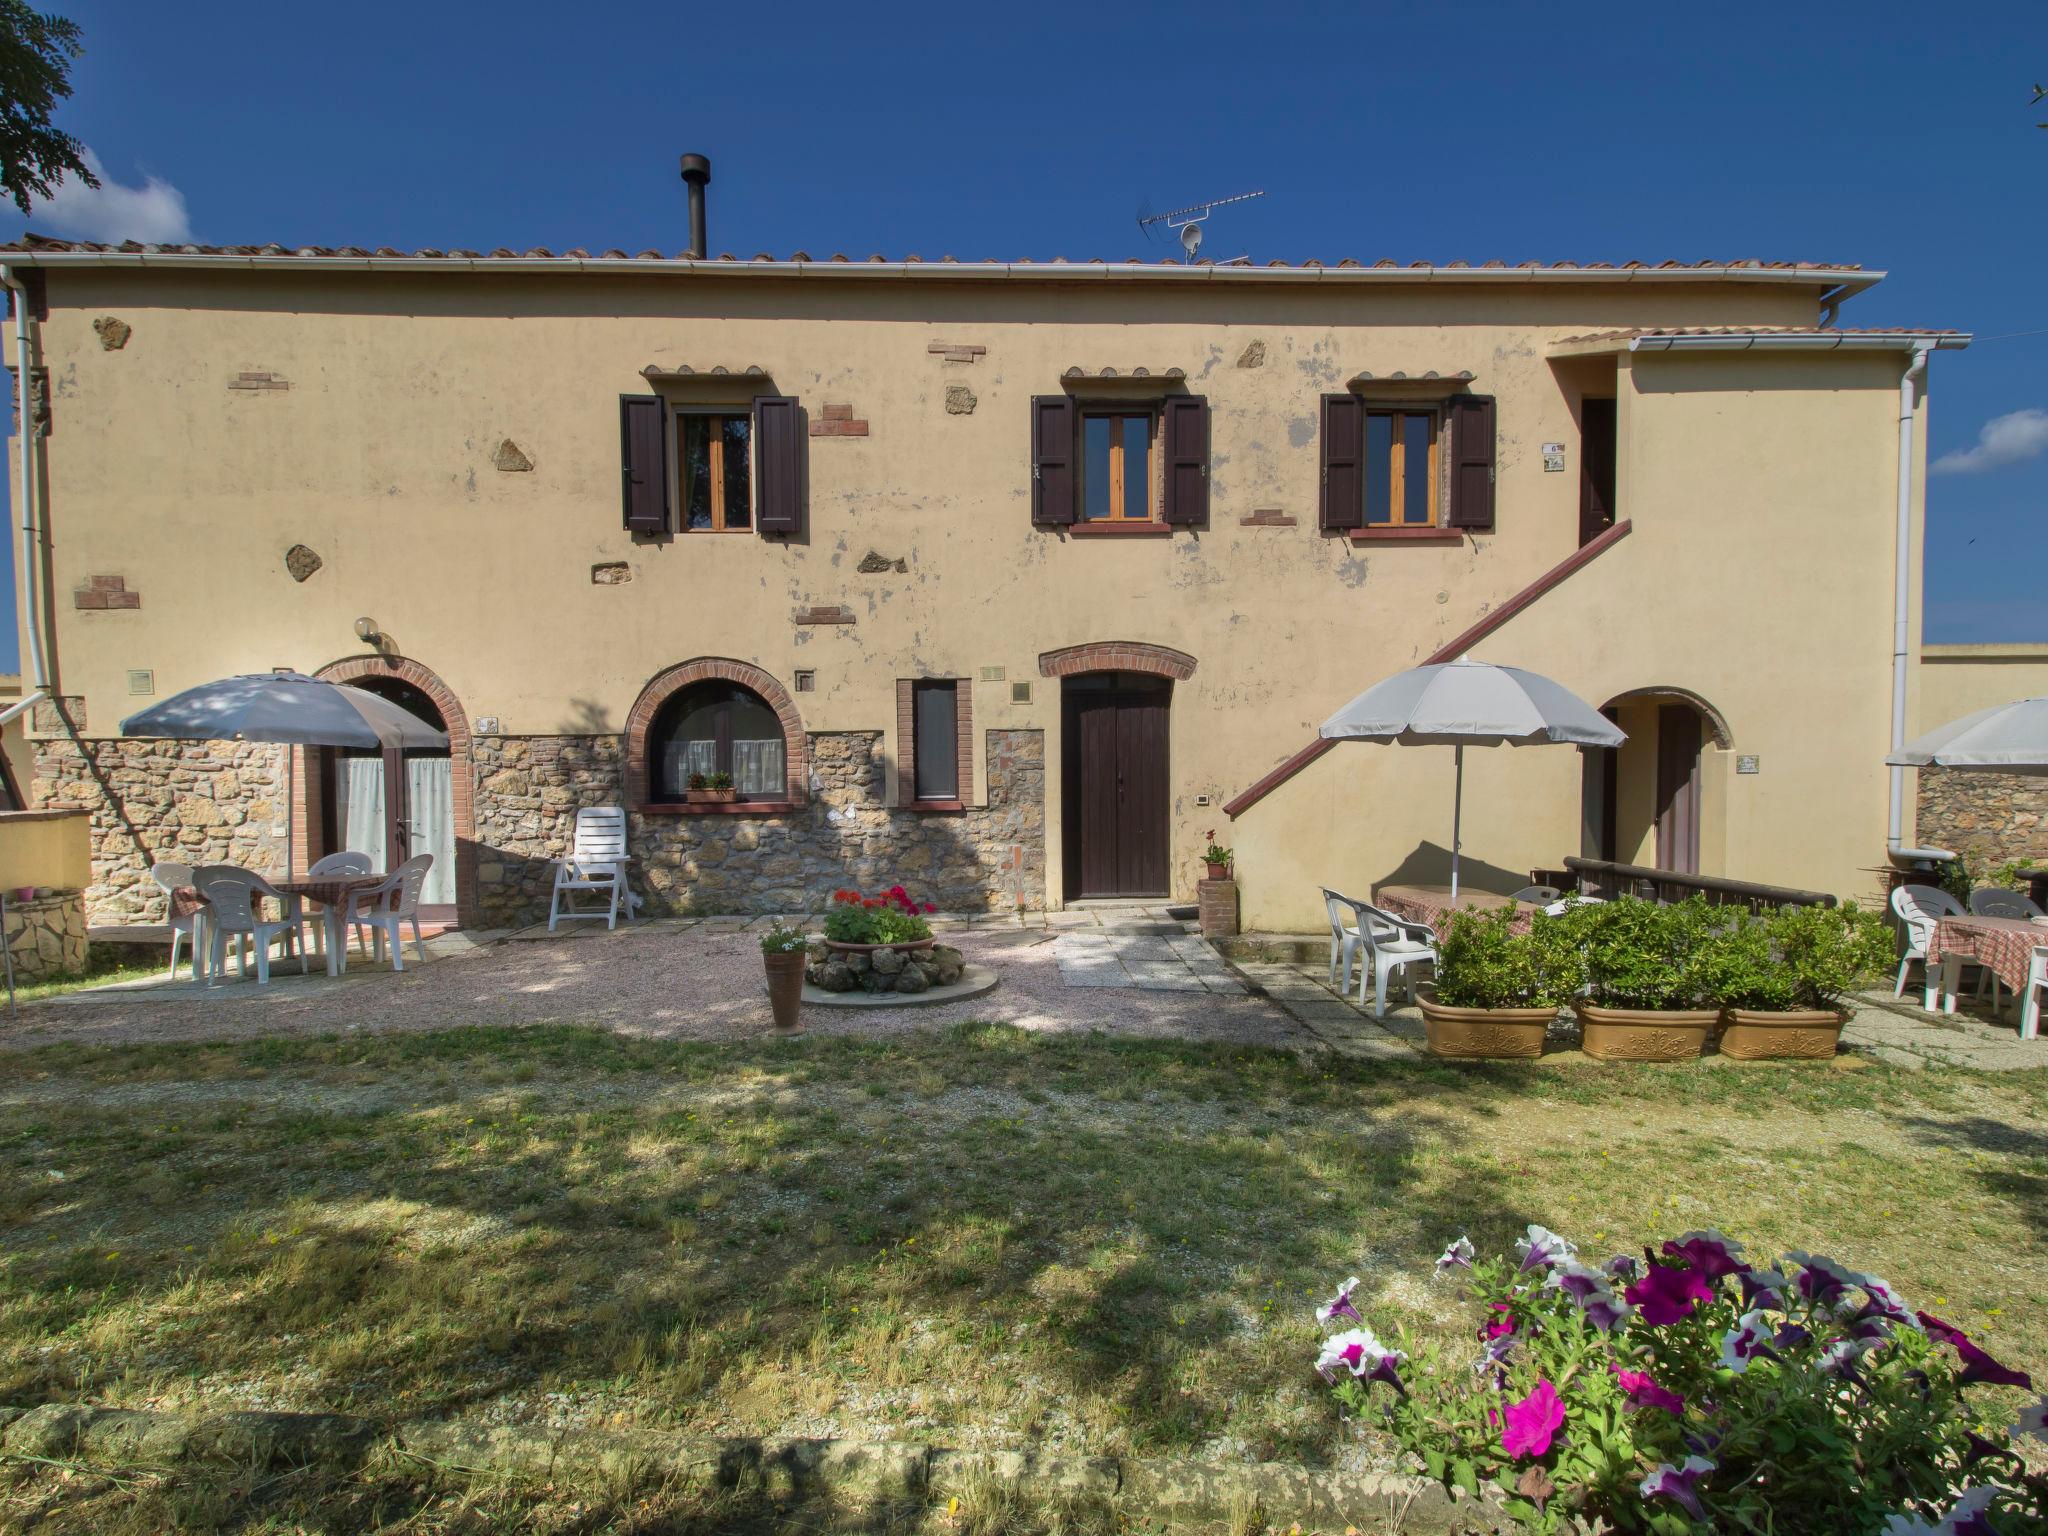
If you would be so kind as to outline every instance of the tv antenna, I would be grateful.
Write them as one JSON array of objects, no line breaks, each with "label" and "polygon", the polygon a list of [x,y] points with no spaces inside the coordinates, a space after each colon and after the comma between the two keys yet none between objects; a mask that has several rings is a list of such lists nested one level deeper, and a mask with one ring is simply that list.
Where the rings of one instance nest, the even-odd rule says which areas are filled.
[{"label": "tv antenna", "polygon": [[1189,259],[1194,259],[1200,247],[1202,239],[1201,225],[1215,208],[1263,197],[1263,189],[1200,203],[1168,212],[1152,215],[1140,214],[1136,222],[1149,238],[1153,235],[1153,226],[1164,225],[1169,229],[1178,230],[1180,241]]}]

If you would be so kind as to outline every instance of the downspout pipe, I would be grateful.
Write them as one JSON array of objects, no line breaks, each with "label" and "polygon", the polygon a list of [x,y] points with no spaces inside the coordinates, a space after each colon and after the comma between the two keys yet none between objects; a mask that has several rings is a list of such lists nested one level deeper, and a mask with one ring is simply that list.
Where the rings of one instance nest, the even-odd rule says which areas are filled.
[{"label": "downspout pipe", "polygon": [[[1899,390],[1895,548],[1895,570],[1890,731],[1890,751],[1894,756],[1905,746],[1909,666],[1909,620],[1914,563],[1911,533],[1912,481],[1916,403],[1924,395],[1930,346],[1916,346],[1902,375]],[[1949,850],[1904,847],[1905,767],[1889,767],[1889,790],[1887,852],[1899,864],[1944,863],[1955,857]]]},{"label": "downspout pipe", "polygon": [[29,325],[29,295],[12,269],[0,262],[0,282],[12,295],[16,365],[16,400],[20,445],[19,531],[16,560],[21,576],[22,626],[27,638],[33,691],[39,694],[48,691],[51,681],[42,635],[43,606],[40,597],[39,472],[40,440],[34,417],[32,353]]}]

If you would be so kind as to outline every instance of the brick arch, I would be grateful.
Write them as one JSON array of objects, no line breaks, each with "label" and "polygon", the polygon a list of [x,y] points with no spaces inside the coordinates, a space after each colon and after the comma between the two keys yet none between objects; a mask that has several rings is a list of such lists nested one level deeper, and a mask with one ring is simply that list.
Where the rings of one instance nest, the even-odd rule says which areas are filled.
[{"label": "brick arch", "polygon": [[1137,672],[1185,681],[1191,677],[1197,665],[1196,658],[1177,650],[1144,642],[1126,641],[1102,641],[1073,646],[1042,653],[1039,658],[1040,675],[1050,678],[1105,671]]},{"label": "brick arch", "polygon": [[773,676],[757,666],[730,658],[706,657],[680,663],[655,675],[643,688],[628,714],[624,738],[626,795],[630,806],[638,810],[650,804],[647,756],[649,731],[663,704],[679,691],[700,682],[720,680],[738,684],[759,696],[776,713],[784,734],[788,802],[800,806],[806,802],[808,789],[808,739],[791,695]]},{"label": "brick arch", "polygon": [[1709,738],[1722,750],[1733,749],[1733,733],[1724,714],[1702,695],[1689,689],[1668,685],[1652,685],[1627,690],[1612,697],[1601,707],[1610,708],[1626,703],[1642,700],[1687,704],[1701,716]]},{"label": "brick arch", "polygon": [[[318,669],[314,676],[337,683],[350,683],[366,679],[396,679],[416,687],[433,702],[445,725],[451,760],[451,805],[456,847],[456,902],[458,923],[466,927],[480,922],[477,894],[477,850],[474,811],[475,778],[472,754],[472,734],[465,709],[456,695],[435,673],[411,658],[361,655],[336,660]],[[309,820],[303,801],[307,776],[301,775],[292,815],[303,825]],[[299,847],[310,847],[310,841],[301,837]]]}]

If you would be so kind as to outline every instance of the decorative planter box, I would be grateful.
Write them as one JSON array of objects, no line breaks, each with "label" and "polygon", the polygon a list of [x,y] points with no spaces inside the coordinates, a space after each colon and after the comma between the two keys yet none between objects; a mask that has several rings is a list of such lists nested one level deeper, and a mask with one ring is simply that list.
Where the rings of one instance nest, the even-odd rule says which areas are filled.
[{"label": "decorative planter box", "polygon": [[1707,1039],[1721,1016],[1718,1010],[1661,1011],[1608,1008],[1582,1001],[1573,1005],[1583,1028],[1585,1053],[1595,1059],[1614,1061],[1673,1061],[1701,1056]]},{"label": "decorative planter box", "polygon": [[1430,1055],[1455,1058],[1533,1058],[1541,1055],[1548,1029],[1558,1016],[1557,1008],[1519,1008],[1489,1009],[1453,1007],[1436,1003],[1433,993],[1424,988],[1419,994],[1419,1005],[1425,1021],[1426,1047]]},{"label": "decorative planter box", "polygon": [[1836,1055],[1846,1015],[1832,1010],[1792,1011],[1765,1011],[1729,1008],[1721,1014],[1720,1055],[1736,1059],[1753,1060],[1781,1058],[1828,1059]]},{"label": "decorative planter box", "polygon": [[732,804],[738,801],[738,790],[731,788],[725,789],[685,789],[685,802],[691,804]]},{"label": "decorative planter box", "polygon": [[900,953],[908,953],[932,949],[937,943],[937,935],[932,935],[922,939],[891,944],[865,944],[837,941],[826,939],[822,941],[827,949],[843,954],[857,953],[871,955],[878,951],[894,951]]},{"label": "decorative planter box", "polygon": [[1239,932],[1238,888],[1234,879],[1210,880],[1197,882],[1199,928],[1203,937],[1212,940],[1234,936]]}]

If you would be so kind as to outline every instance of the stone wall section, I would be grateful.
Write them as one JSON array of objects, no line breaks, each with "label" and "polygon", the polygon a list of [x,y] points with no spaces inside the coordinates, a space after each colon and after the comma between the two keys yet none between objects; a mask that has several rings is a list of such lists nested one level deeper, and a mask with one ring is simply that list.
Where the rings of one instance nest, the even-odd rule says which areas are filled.
[{"label": "stone wall section", "polygon": [[1967,855],[1973,874],[2013,861],[2048,864],[2048,777],[1929,767],[1919,770],[1916,841],[1922,846],[1945,848]]},{"label": "stone wall section", "polygon": [[[824,732],[809,735],[809,796],[801,810],[763,816],[636,814],[629,817],[634,886],[646,897],[648,914],[821,911],[840,887],[878,888],[899,880],[946,911],[1012,910],[1020,884],[1028,907],[1042,907],[1044,886],[1044,735],[1036,729],[987,732],[989,804],[955,813],[914,812],[888,806],[882,732]],[[627,804],[619,741],[610,737],[481,738],[475,743],[479,901],[487,925],[531,922],[547,913],[555,859],[569,849],[578,807]]]},{"label": "stone wall section", "polygon": [[154,861],[167,860],[196,865],[226,862],[267,872],[282,869],[284,854],[283,804],[285,748],[256,743],[84,739],[82,751],[68,739],[38,741],[34,803],[42,809],[82,807],[90,813],[93,881],[84,894],[88,920],[95,925],[150,925],[165,921],[165,896],[147,872]]},{"label": "stone wall section", "polygon": [[25,902],[8,898],[4,932],[15,982],[43,981],[83,973],[87,959],[87,927],[82,892],[73,890],[37,897]]}]

